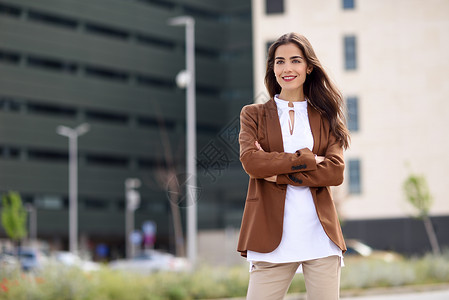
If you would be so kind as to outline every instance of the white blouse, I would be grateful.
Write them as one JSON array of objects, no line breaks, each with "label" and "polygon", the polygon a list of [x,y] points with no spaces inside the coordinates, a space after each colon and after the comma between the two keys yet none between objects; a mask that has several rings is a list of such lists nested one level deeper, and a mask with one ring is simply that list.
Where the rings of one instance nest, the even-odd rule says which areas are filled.
[{"label": "white blouse", "polygon": [[[263,261],[277,263],[298,262],[336,255],[342,257],[342,252],[340,248],[333,243],[325,233],[317,215],[312,195],[309,187],[287,185],[284,214],[283,233],[281,241],[278,247],[273,251],[269,253],[262,253],[251,251],[247,251],[247,261]],[[294,122],[293,133],[290,134],[291,123],[289,113],[293,108],[288,106],[289,101],[281,100],[276,94],[275,101],[277,105],[283,140],[284,152],[289,153],[293,153],[302,148],[309,148],[311,151],[313,147],[313,138],[309,122],[307,110],[307,101],[297,102],[293,102],[294,108]],[[302,271],[300,267],[297,271]]]}]

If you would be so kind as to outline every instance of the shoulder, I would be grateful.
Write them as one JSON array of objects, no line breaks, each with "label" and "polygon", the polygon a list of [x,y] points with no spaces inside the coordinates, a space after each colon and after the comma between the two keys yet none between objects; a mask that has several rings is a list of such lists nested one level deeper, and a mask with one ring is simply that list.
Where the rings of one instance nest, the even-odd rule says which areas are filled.
[{"label": "shoulder", "polygon": [[263,113],[267,110],[273,109],[276,110],[277,108],[274,100],[271,97],[271,99],[264,103],[260,103],[250,104],[243,107],[241,111],[243,113],[248,113],[252,114],[256,113]]},{"label": "shoulder", "polygon": [[246,105],[242,108],[241,112],[243,113],[244,112],[249,113],[253,112],[257,112],[263,109],[263,105],[265,104],[261,104],[257,103],[258,104],[252,104]]},{"label": "shoulder", "polygon": [[263,115],[264,109],[264,104],[248,104],[250,105],[245,105],[242,109],[240,115],[242,117],[249,117],[255,119],[262,115]]}]

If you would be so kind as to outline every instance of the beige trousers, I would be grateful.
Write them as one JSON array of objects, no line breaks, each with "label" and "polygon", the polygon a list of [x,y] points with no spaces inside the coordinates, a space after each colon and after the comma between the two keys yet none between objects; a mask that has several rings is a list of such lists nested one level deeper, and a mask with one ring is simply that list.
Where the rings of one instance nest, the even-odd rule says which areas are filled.
[{"label": "beige trousers", "polygon": [[341,259],[339,256],[330,256],[328,257],[301,262],[285,263],[272,263],[259,261],[254,262],[251,270],[247,295],[247,300],[282,300],[286,294],[299,265],[302,264],[303,272],[305,281],[307,300],[339,300],[340,281]]}]

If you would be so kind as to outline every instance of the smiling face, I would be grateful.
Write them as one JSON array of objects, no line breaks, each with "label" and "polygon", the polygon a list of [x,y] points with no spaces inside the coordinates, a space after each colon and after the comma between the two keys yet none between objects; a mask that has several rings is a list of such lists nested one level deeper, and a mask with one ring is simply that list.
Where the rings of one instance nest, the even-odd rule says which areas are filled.
[{"label": "smiling face", "polygon": [[284,100],[297,101],[304,101],[303,85],[306,79],[306,75],[312,71],[312,66],[308,67],[306,60],[301,50],[294,43],[290,43],[281,45],[276,49],[273,69],[275,74],[276,80],[281,88],[280,98]]}]

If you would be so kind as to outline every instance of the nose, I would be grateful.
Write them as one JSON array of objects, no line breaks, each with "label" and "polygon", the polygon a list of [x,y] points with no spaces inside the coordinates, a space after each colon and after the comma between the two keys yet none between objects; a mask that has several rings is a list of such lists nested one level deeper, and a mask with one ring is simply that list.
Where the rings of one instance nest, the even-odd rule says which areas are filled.
[{"label": "nose", "polygon": [[292,68],[291,69],[291,64],[288,62],[287,61],[284,65],[284,68],[283,73],[287,73],[291,72]]}]

